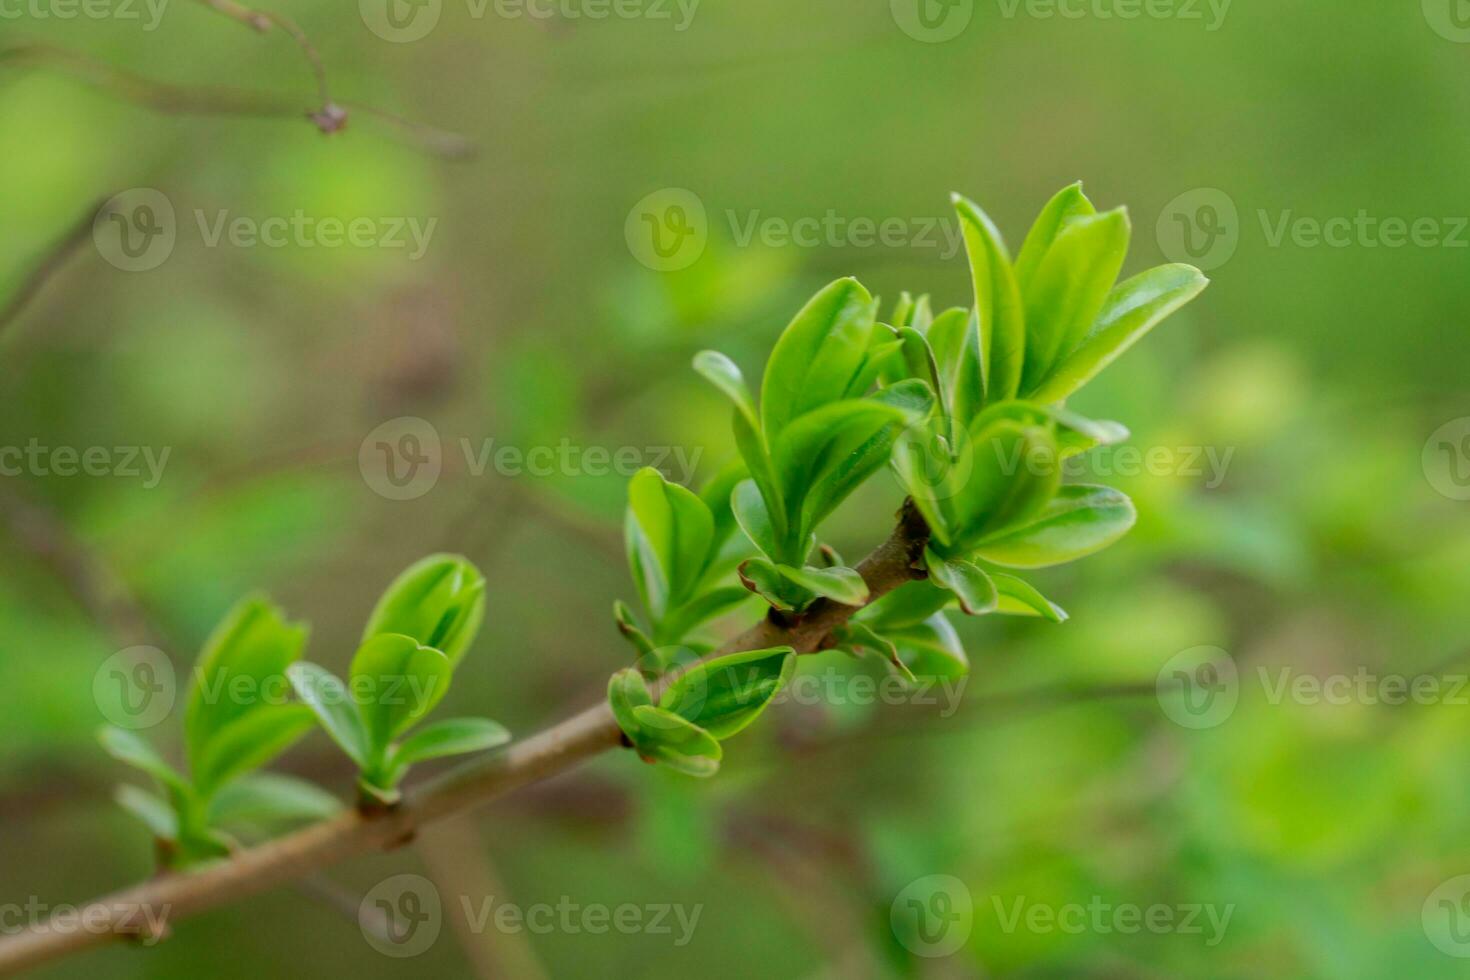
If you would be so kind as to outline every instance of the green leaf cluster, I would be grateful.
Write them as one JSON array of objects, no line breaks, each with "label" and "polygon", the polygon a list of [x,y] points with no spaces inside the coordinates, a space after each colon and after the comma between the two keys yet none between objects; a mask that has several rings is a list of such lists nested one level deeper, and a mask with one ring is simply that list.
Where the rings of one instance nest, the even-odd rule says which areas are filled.
[{"label": "green leaf cluster", "polygon": [[410,734],[448,692],[456,666],[475,637],[484,616],[485,580],[468,560],[454,555],[433,555],[411,566],[390,584],[371,613],[345,681],[315,663],[294,663],[286,673],[301,702],[359,769],[358,788],[366,801],[390,806],[400,798],[398,786],[412,764],[431,759],[492,749],[510,740],[510,733],[496,722],[478,718],[450,719],[427,725]]},{"label": "green leaf cluster", "polygon": [[313,717],[305,707],[287,702],[285,673],[300,657],[307,635],[306,626],[287,622],[280,610],[264,599],[252,596],[233,608],[208,639],[198,657],[188,694],[184,730],[186,765],[182,772],[172,766],[138,733],[110,726],[99,731],[99,744],[113,757],[146,773],[155,782],[158,794],[135,786],[119,787],[116,801],[143,822],[164,846],[171,863],[182,866],[225,855],[236,845],[230,830],[261,829],[325,816],[339,808],[336,799],[310,784],[285,776],[255,772],[279,756],[310,729]]}]

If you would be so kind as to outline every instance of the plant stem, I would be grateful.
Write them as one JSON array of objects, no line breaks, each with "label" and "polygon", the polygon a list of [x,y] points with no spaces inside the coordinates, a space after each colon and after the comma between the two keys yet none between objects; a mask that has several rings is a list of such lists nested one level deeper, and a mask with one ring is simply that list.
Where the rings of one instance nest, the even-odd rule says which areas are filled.
[{"label": "plant stem", "polygon": [[[244,851],[229,859],[193,872],[166,875],[88,903],[65,921],[47,920],[0,940],[0,977],[120,938],[153,941],[180,919],[307,877],[355,854],[398,847],[412,840],[419,827],[489,801],[525,785],[547,779],[622,743],[622,734],[605,701],[486,758],[469,762],[409,794],[403,806],[368,814],[354,810]],[[720,648],[720,654],[790,645],[800,653],[817,653],[827,635],[857,609],[821,599],[799,617],[780,619],[768,616]],[[857,566],[869,589],[871,601],[924,574],[915,568],[928,539],[928,529],[912,504],[906,501],[893,534]]]}]

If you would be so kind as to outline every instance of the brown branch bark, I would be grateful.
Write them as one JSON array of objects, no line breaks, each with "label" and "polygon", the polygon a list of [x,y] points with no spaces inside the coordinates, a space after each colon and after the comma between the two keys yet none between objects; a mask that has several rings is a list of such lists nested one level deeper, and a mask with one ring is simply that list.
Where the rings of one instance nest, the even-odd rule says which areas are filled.
[{"label": "brown branch bark", "polygon": [[[194,872],[171,874],[95,900],[64,922],[47,920],[0,941],[0,977],[121,938],[150,938],[182,919],[309,876],[355,854],[398,847],[412,840],[419,827],[494,799],[523,786],[549,778],[622,744],[622,734],[604,701],[490,757],[465,764],[412,793],[401,807],[369,815],[354,810],[238,854],[230,859]],[[852,615],[856,608],[821,600],[796,619],[766,618],[720,648],[719,654],[789,645],[801,653],[816,653],[829,633]],[[926,525],[911,504],[905,503],[895,532],[857,567],[874,600],[923,574],[915,568],[929,537]]]}]

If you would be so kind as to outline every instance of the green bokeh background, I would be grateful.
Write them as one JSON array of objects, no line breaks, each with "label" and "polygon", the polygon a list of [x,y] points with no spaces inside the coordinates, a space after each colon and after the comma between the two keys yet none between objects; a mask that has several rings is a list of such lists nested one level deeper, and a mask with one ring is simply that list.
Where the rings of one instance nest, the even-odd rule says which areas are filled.
[{"label": "green bokeh background", "polygon": [[[375,37],[353,4],[297,0],[282,6],[318,47],[334,95],[471,137],[474,159],[441,160],[363,112],[329,138],[302,119],[160,114],[95,91],[56,67],[0,68],[0,304],[93,204],[129,187],[161,190],[179,213],[177,247],[157,270],[122,273],[86,238],[0,340],[0,445],[167,447],[164,479],[5,476],[0,488],[0,903],[75,903],[149,874],[149,840],[109,799],[121,771],[95,748],[94,674],[120,644],[116,610],[132,595],[162,646],[182,665],[233,599],[258,587],[314,626],[308,655],[340,670],[375,596],[398,569],[431,550],[463,551],[490,579],[487,621],[443,712],[491,714],[522,734],[589,702],[627,657],[608,610],[634,594],[621,558],[622,476],[467,473],[458,444],[682,447],[707,477],[731,452],[726,404],[687,368],[692,352],[714,345],[754,371],[791,312],[824,281],[852,273],[876,293],[930,292],[941,307],[969,301],[965,262],[935,245],[742,245],[737,233],[752,217],[938,220],[956,189],[984,204],[1014,246],[1049,194],[1080,177],[1099,206],[1129,205],[1135,236],[1125,275],[1168,259],[1174,202],[1203,187],[1224,192],[1236,248],[1204,295],[1090,387],[1074,407],[1130,425],[1133,447],[1229,452],[1227,473],[1098,474],[1139,503],[1139,527],[1105,555],[1034,577],[1073,617],[1066,625],[993,618],[962,623],[974,668],[960,709],[787,706],[731,744],[719,779],[693,782],[616,756],[492,806],[439,846],[500,902],[702,906],[691,943],[656,934],[484,934],[457,941],[458,892],[445,886],[446,928],[429,953],[410,960],[381,956],[338,910],[286,889],[186,922],[157,950],[98,950],[37,974],[58,977],[848,977],[1460,977],[1467,967],[1431,943],[1421,912],[1440,883],[1470,872],[1470,690],[1406,705],[1273,698],[1279,677],[1462,675],[1469,669],[1470,503],[1452,499],[1454,473],[1423,462],[1431,432],[1470,411],[1470,231],[1470,47],[1435,30],[1449,4],[1236,0],[1223,14],[1180,0],[1177,16],[1101,17],[1120,2],[1067,6],[1081,17],[981,0],[956,38],[929,44],[905,34],[886,0],[701,2],[685,31],[672,18],[509,17],[446,0],[436,29],[412,44]],[[172,0],[158,21],[24,16],[0,21],[0,45],[42,41],[173,85],[248,87],[313,108],[313,82],[300,51],[279,31],[260,36],[196,3]],[[193,215],[282,216],[436,220],[424,257],[382,248],[207,247]],[[385,500],[360,475],[357,450],[375,426],[403,415],[431,421],[448,447],[444,476],[416,501]],[[1175,725],[1150,690],[1171,656],[1202,644],[1226,649],[1239,669],[1239,706],[1211,729]],[[1005,927],[1016,904],[1230,907],[1225,934]],[[649,270],[624,235],[631,208],[668,187],[693,191],[709,216],[706,249],[686,270]],[[967,942],[947,959],[916,956],[889,921],[900,892],[933,874],[958,877],[974,902]],[[1392,246],[1354,233],[1344,248],[1273,239],[1282,218],[1353,219],[1435,219],[1441,244]],[[880,541],[901,494],[883,475],[838,513],[827,535],[849,557]],[[424,852],[412,850],[347,863],[333,878],[358,896],[394,873],[427,873]],[[317,733],[280,763],[346,792],[351,774]],[[150,734],[172,750],[173,721]]]}]

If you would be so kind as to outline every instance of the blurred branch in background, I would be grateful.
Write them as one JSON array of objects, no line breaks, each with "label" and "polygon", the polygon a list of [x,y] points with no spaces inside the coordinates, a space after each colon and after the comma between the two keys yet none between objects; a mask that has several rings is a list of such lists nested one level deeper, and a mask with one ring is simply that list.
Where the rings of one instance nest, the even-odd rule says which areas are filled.
[{"label": "blurred branch in background", "polygon": [[[113,97],[163,114],[240,116],[270,118],[310,118],[325,134],[341,129],[346,120],[323,108],[304,113],[293,96],[221,86],[177,85],[154,80],[67,49],[43,43],[26,43],[0,47],[0,67],[41,68],[58,71]],[[422,150],[447,159],[468,159],[477,152],[474,143],[461,135],[421,124],[372,106],[344,101],[328,104],[339,109],[364,113],[390,125],[409,143]]]},{"label": "blurred branch in background", "polygon": [[103,216],[110,202],[110,198],[96,203],[39,259],[25,276],[7,304],[0,311],[0,337],[20,317],[53,277],[57,275],[76,251],[88,241],[97,220]]}]

